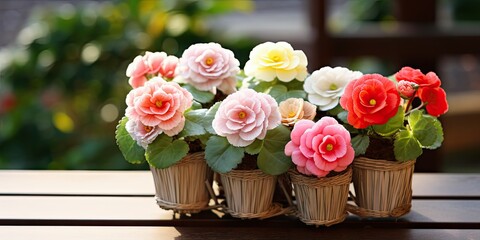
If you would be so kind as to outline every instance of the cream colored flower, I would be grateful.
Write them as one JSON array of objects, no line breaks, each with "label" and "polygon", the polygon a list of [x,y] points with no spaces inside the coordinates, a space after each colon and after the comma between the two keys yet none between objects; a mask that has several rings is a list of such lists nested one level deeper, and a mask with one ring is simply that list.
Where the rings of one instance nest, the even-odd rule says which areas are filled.
[{"label": "cream colored flower", "polygon": [[289,98],[279,104],[279,108],[282,119],[281,121],[283,125],[289,126],[293,126],[295,123],[301,119],[313,120],[316,114],[316,106],[308,102],[307,102],[300,98]]},{"label": "cream colored flower", "polygon": [[300,50],[294,50],[290,44],[286,42],[279,42],[275,43],[271,42],[265,42],[254,47],[250,53],[249,59],[244,68],[245,74],[248,76],[252,76],[260,80],[269,82],[274,80],[276,78],[283,82],[289,82],[295,79],[302,81],[308,76],[307,67],[308,61],[304,52]]}]

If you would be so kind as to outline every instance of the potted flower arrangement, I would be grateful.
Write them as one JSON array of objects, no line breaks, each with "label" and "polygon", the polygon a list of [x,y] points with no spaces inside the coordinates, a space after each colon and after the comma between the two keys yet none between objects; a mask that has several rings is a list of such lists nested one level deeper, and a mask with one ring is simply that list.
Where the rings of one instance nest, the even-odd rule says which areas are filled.
[{"label": "potted flower arrangement", "polygon": [[265,42],[254,47],[250,53],[250,58],[245,65],[243,81],[239,91],[229,95],[222,101],[213,106],[210,111],[215,112],[215,116],[212,122],[212,135],[206,144],[205,155],[208,165],[215,171],[220,173],[227,204],[227,210],[232,216],[242,218],[265,218],[280,214],[283,210],[279,204],[274,204],[272,200],[278,176],[286,172],[291,166],[291,161],[284,153],[284,148],[289,139],[290,130],[282,124],[282,115],[278,104],[279,100],[298,94],[302,95],[303,91],[288,89],[290,85],[300,86],[307,75],[307,60],[303,51],[295,50],[287,42]]},{"label": "potted flower arrangement", "polygon": [[[347,215],[346,209],[350,182],[352,178],[352,170],[350,166],[356,154],[351,144],[350,132],[335,119],[329,116],[325,116],[327,112],[338,111],[340,97],[343,93],[346,85],[351,81],[361,76],[360,72],[354,71],[341,67],[324,67],[315,71],[305,80],[304,87],[309,102],[303,103],[313,105],[315,111],[318,106],[319,113],[316,122],[311,119],[304,119],[292,121],[292,129],[289,142],[285,147],[285,155],[291,156],[292,162],[296,165],[296,169],[290,169],[289,175],[294,187],[297,205],[297,215],[305,224],[329,226],[343,221]],[[290,107],[290,112],[300,112],[302,105],[298,102]],[[293,117],[300,114],[288,114]]]},{"label": "potted flower arrangement", "polygon": [[213,116],[207,108],[213,104],[217,89],[226,94],[235,90],[236,75],[239,71],[239,63],[232,51],[222,48],[219,44],[213,43],[193,44],[185,51],[180,59],[174,56],[168,56],[163,52],[147,52],[142,56],[137,56],[129,65],[126,72],[130,84],[133,88],[128,94],[126,98],[127,107],[124,118],[118,124],[116,134],[117,143],[125,159],[131,163],[141,163],[147,160],[153,175],[156,192],[156,201],[160,207],[173,210],[182,213],[194,213],[208,208],[210,197],[208,188],[212,182],[213,173],[204,160],[204,153],[205,143],[210,135],[208,130]]},{"label": "potted flower arrangement", "polygon": [[431,72],[424,74],[419,70],[405,67],[389,78],[376,74],[367,74],[348,83],[340,100],[341,107],[347,111],[339,113],[339,118],[351,125],[350,132],[356,136],[352,140],[357,157],[353,163],[353,181],[356,195],[355,202],[358,206],[349,206],[349,210],[361,216],[372,217],[398,217],[410,212],[412,195],[411,182],[415,161],[422,153],[422,149],[434,149],[440,147],[443,140],[443,132],[441,124],[437,117],[447,112],[448,108],[445,91],[441,87],[441,81],[435,73]]}]

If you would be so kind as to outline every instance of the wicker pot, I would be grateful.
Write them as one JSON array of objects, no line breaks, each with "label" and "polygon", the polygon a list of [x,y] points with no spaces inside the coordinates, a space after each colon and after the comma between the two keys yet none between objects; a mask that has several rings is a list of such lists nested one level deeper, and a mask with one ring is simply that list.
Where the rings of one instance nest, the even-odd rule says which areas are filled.
[{"label": "wicker pot", "polygon": [[161,208],[181,213],[195,213],[199,212],[207,207],[210,200],[210,196],[205,182],[212,183],[213,173],[204,160],[204,152],[199,152],[197,153],[189,154],[180,161],[174,165],[165,169],[160,169],[150,166],[154,181],[156,193],[155,196],[157,203]]},{"label": "wicker pot", "polygon": [[362,217],[399,217],[408,213],[411,209],[412,191],[412,177],[414,169],[415,160],[401,162],[372,159],[361,157],[353,160],[353,182],[356,196],[354,200],[357,206],[350,205],[348,210],[353,213]]},{"label": "wicker pot", "polygon": [[348,199],[349,185],[352,178],[352,169],[349,167],[346,171],[339,175],[331,177],[319,178],[310,176],[306,176],[300,173],[296,170],[290,170],[289,175],[293,185],[297,204],[297,215],[301,221],[309,225],[322,225],[329,226],[344,221],[347,215],[346,207]]},{"label": "wicker pot", "polygon": [[234,217],[243,218],[264,218],[269,217],[280,211],[281,207],[272,201],[278,176],[269,175],[264,173],[261,170],[257,169],[255,170],[233,170],[224,174],[220,174],[227,204],[227,212]]}]

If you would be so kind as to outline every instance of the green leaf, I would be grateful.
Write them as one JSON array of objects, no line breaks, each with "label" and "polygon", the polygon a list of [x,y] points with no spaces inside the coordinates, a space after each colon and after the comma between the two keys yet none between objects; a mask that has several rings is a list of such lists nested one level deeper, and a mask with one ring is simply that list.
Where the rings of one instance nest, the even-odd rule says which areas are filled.
[{"label": "green leaf", "polygon": [[256,80],[258,79],[253,78],[249,84],[249,88],[253,88],[255,91],[259,92],[263,92],[263,93],[267,92],[267,90],[273,86],[275,86],[275,83],[278,81],[276,80],[270,82],[262,81]]},{"label": "green leaf", "polygon": [[352,147],[353,147],[355,152],[355,156],[358,156],[365,153],[369,145],[370,140],[368,135],[358,135],[354,137],[351,140]]},{"label": "green leaf", "polygon": [[126,161],[135,164],[139,164],[145,162],[145,150],[140,146],[137,143],[130,135],[126,129],[125,126],[128,120],[128,117],[123,117],[119,122],[117,126],[115,134],[116,142],[120,150]]},{"label": "green leaf", "polygon": [[299,98],[306,99],[306,92],[302,90],[291,90],[287,92],[283,100],[282,101],[289,98]]},{"label": "green leaf", "polygon": [[337,118],[343,122],[346,123],[348,123],[348,112],[346,111],[341,111],[341,112],[337,114]]},{"label": "green leaf", "polygon": [[201,91],[190,85],[187,84],[183,86],[186,90],[190,92],[195,100],[201,103],[206,103],[211,102],[214,98],[214,94],[210,92],[206,91]]},{"label": "green leaf", "polygon": [[259,153],[263,146],[263,140],[256,139],[254,142],[246,147],[245,148],[245,152],[246,152],[251,155],[255,155]]},{"label": "green leaf", "polygon": [[292,165],[291,159],[285,155],[284,150],[286,145],[290,139],[290,132],[288,128],[282,125],[280,125],[274,129],[268,131],[264,141],[263,147],[259,153],[257,160],[257,164],[260,169],[264,172],[271,175],[278,175],[283,173],[287,171]]},{"label": "green leaf", "polygon": [[434,149],[440,146],[443,140],[443,130],[440,123],[436,118],[429,115],[425,115],[422,110],[413,110],[408,117],[408,121],[413,134],[418,140],[423,147]]},{"label": "green leaf", "polygon": [[202,123],[204,117],[207,111],[207,109],[198,109],[196,110],[192,110],[185,113],[185,124],[184,128],[179,134],[180,137],[195,136],[202,135],[206,133],[206,131]]},{"label": "green leaf", "polygon": [[163,169],[171,166],[179,161],[188,154],[189,148],[188,144],[184,141],[178,139],[172,142],[172,138],[164,134],[161,134],[147,147],[146,158],[149,164],[157,168]]},{"label": "green leaf", "polygon": [[334,116],[336,116],[342,112],[346,112],[345,111],[341,106],[339,103],[337,106],[330,110],[328,110],[329,115]]},{"label": "green leaf", "polygon": [[205,152],[205,158],[207,163],[215,172],[224,173],[231,171],[234,168],[241,162],[244,156],[244,149],[239,147],[234,147],[228,142],[226,138],[217,136],[212,136],[207,142]]},{"label": "green leaf", "polygon": [[304,81],[300,81],[296,79],[295,79],[289,82],[279,82],[282,84],[286,86],[288,90],[299,90],[304,91],[303,85],[304,87]]},{"label": "green leaf", "polygon": [[270,89],[268,93],[269,94],[279,103],[289,98],[300,98],[305,99],[306,97],[306,93],[302,90],[296,90],[288,91],[287,87],[283,85],[276,85],[271,88]]},{"label": "green leaf", "polygon": [[388,136],[392,135],[398,131],[399,129],[403,128],[404,118],[404,109],[401,105],[397,111],[396,115],[389,119],[390,120],[386,123],[381,125],[374,125],[372,126],[375,132],[380,135],[383,136]]},{"label": "green leaf", "polygon": [[444,139],[443,133],[443,129],[440,121],[432,116],[427,116],[435,119],[433,124],[436,130],[436,136],[437,136],[435,141],[432,145],[428,146],[423,146],[424,148],[431,149],[435,149],[441,146]]},{"label": "green leaf", "polygon": [[217,102],[211,107],[207,110],[201,122],[202,125],[207,132],[211,134],[216,134],[216,133],[212,126],[212,123],[216,113],[221,103],[222,102]]},{"label": "green leaf", "polygon": [[419,157],[423,152],[420,144],[418,140],[414,136],[412,132],[408,130],[400,130],[397,134],[394,141],[394,150],[395,158],[400,161],[404,161],[413,160]]},{"label": "green leaf", "polygon": [[269,91],[268,90],[268,94],[272,96],[278,102],[280,102],[279,99],[281,100],[287,92],[288,90],[286,86],[280,85],[276,85],[272,87],[271,87]]}]

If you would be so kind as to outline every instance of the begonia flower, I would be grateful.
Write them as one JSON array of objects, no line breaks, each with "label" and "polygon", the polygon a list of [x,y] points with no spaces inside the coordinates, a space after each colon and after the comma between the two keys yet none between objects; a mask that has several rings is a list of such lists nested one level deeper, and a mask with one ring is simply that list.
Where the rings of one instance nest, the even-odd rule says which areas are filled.
[{"label": "begonia flower", "polygon": [[126,115],[130,120],[139,121],[144,125],[153,127],[157,126],[168,135],[171,136],[175,135],[181,131],[185,123],[185,119],[183,115],[184,111],[192,106],[193,98],[191,94],[174,82],[168,82],[159,77],[156,77],[146,82],[145,85],[131,90],[127,96],[126,101],[127,104]]},{"label": "begonia flower", "polygon": [[332,117],[324,117],[315,123],[310,120],[301,120],[296,123],[291,133],[291,140],[285,147],[285,154],[292,157],[292,162],[296,165],[299,172],[308,175],[314,175],[318,177],[326,177],[331,171],[340,172],[346,169],[353,161],[355,154],[353,147],[351,145],[351,140],[350,133]]},{"label": "begonia flower", "polygon": [[236,76],[240,71],[239,62],[235,57],[233,51],[223,48],[219,43],[201,43],[192,45],[184,51],[177,66],[180,72],[180,76],[188,83],[200,90],[205,91],[212,91],[217,88],[225,94],[229,94],[235,92]]},{"label": "begonia flower", "polygon": [[316,114],[316,106],[300,98],[290,98],[283,101],[279,104],[279,108],[281,116],[281,121],[283,125],[288,126],[293,126],[298,120],[304,119],[313,120]]},{"label": "begonia flower", "polygon": [[243,89],[226,97],[221,103],[212,123],[212,127],[219,136],[226,137],[229,143],[237,147],[245,147],[252,143],[257,139],[264,139],[268,130],[275,128],[280,124],[281,118],[277,103],[270,95],[263,93],[259,93],[251,89]]},{"label": "begonia flower", "polygon": [[256,78],[260,80],[269,82],[274,80],[276,78],[283,82],[289,82],[295,79],[302,81],[308,76],[307,67],[308,61],[304,52],[300,50],[294,50],[290,44],[286,42],[279,42],[275,43],[271,42],[265,42],[254,47],[250,53],[249,58],[244,68],[245,74]]},{"label": "begonia flower", "polygon": [[330,68],[332,67],[324,67],[315,71],[305,80],[304,89],[308,95],[308,101],[318,106],[321,111],[327,111],[332,109],[338,105],[340,97],[343,95],[345,86],[351,81],[360,77],[364,74],[358,71],[352,71],[346,68],[340,67]]},{"label": "begonia flower", "polygon": [[348,111],[348,123],[359,130],[375,124],[384,124],[397,113],[401,98],[396,88],[395,83],[389,80],[389,79],[378,74],[366,74],[360,78],[352,81],[346,86],[344,94],[340,99],[340,103],[343,108]]}]

